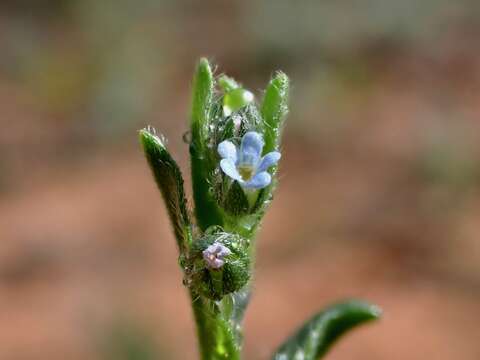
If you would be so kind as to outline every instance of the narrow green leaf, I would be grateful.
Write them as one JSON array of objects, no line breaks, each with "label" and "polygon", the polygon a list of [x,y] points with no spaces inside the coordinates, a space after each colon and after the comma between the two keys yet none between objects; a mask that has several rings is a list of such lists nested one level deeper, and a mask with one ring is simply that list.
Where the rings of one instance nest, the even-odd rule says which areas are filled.
[{"label": "narrow green leaf", "polygon": [[148,128],[140,131],[140,141],[143,147],[145,155],[153,174],[154,178],[163,197],[172,224],[179,249],[183,251],[189,247],[191,243],[191,235],[190,222],[187,207],[187,202],[184,191],[182,174],[178,166],[167,150],[163,141],[154,133],[153,129]]},{"label": "narrow green leaf", "polygon": [[286,74],[282,72],[277,72],[277,73],[267,86],[261,107],[261,114],[264,120],[265,125],[264,136],[265,145],[263,151],[266,153],[278,149],[281,132],[284,120],[288,110],[289,80]]},{"label": "narrow green leaf", "polygon": [[208,116],[213,99],[214,85],[214,77],[209,63],[207,59],[201,58],[197,66],[193,82],[193,93],[191,119],[192,140],[200,152],[207,143],[209,119]]},{"label": "narrow green leaf", "polygon": [[193,191],[193,196],[195,204],[195,214],[197,223],[201,230],[205,230],[212,225],[222,225],[222,218],[215,200],[212,195],[211,186],[209,180],[214,169],[212,168],[209,150],[207,146],[209,142],[209,129],[210,121],[209,116],[212,105],[215,81],[213,75],[208,59],[202,58],[197,67],[193,82],[193,94],[191,120],[191,130],[192,140],[190,146],[191,168]]},{"label": "narrow green leaf", "polygon": [[378,319],[381,314],[381,310],[376,306],[360,301],[352,300],[342,303],[334,304],[312,318],[291,337],[277,350],[272,359],[275,360],[293,360],[297,359],[308,360],[315,360],[321,358],[330,348],[333,343],[350,329],[366,322]]}]

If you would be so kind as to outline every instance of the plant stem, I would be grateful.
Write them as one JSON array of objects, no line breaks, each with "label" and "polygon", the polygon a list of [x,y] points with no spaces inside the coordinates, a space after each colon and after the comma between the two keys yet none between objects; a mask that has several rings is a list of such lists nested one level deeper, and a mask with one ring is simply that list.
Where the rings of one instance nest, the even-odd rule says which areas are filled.
[{"label": "plant stem", "polygon": [[224,314],[220,310],[218,304],[199,296],[190,289],[191,302],[197,329],[197,335],[201,360],[223,360],[227,359],[236,360],[240,360],[240,347],[235,338],[235,329],[231,329],[233,324],[224,318]]}]

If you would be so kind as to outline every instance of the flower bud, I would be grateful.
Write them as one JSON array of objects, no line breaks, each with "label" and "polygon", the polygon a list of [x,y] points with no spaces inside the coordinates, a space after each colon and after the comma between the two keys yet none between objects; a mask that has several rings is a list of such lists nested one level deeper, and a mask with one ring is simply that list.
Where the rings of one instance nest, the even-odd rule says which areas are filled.
[{"label": "flower bud", "polygon": [[213,300],[220,300],[226,295],[237,291],[247,284],[250,278],[250,260],[248,254],[248,249],[249,241],[236,234],[227,233],[221,231],[217,228],[208,228],[205,235],[194,242],[190,252],[184,262],[185,266],[185,274],[186,278],[184,282],[194,289],[197,293]]}]

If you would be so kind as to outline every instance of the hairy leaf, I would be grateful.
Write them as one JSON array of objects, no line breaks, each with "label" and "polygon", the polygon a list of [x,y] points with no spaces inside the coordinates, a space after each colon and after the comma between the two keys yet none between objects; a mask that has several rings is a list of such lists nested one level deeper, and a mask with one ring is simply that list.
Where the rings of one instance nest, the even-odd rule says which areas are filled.
[{"label": "hairy leaf", "polygon": [[315,360],[321,358],[338,338],[354,327],[369,321],[378,319],[381,313],[380,309],[376,306],[360,301],[353,300],[342,303],[334,304],[322,312],[316,315],[308,321],[291,337],[277,350],[273,357],[273,360],[294,360],[298,359],[307,360]]},{"label": "hairy leaf", "polygon": [[149,164],[156,182],[165,202],[175,235],[179,249],[183,251],[189,247],[191,242],[191,235],[190,222],[187,207],[187,201],[185,196],[182,175],[180,169],[167,150],[163,141],[154,133],[153,129],[148,128],[140,131],[140,141],[143,147],[145,155]]},{"label": "hairy leaf", "polygon": [[193,94],[191,120],[191,133],[192,137],[190,147],[191,165],[191,169],[193,189],[193,196],[195,204],[195,213],[200,230],[204,230],[210,226],[222,224],[222,218],[215,200],[212,194],[210,180],[213,170],[210,163],[210,154],[207,146],[210,140],[209,137],[210,113],[212,106],[215,82],[211,68],[207,59],[203,58],[199,62],[194,78],[193,85]]},{"label": "hairy leaf", "polygon": [[263,151],[266,153],[278,149],[283,122],[288,111],[289,79],[283,72],[278,72],[268,85],[266,89],[261,108],[261,114],[264,120],[265,129],[264,132],[264,137],[265,145]]},{"label": "hairy leaf", "polygon": [[199,148],[200,152],[207,143],[209,119],[209,112],[213,100],[214,84],[214,77],[209,63],[207,59],[203,58],[198,63],[193,83],[193,94],[191,116],[191,121],[192,141]]}]

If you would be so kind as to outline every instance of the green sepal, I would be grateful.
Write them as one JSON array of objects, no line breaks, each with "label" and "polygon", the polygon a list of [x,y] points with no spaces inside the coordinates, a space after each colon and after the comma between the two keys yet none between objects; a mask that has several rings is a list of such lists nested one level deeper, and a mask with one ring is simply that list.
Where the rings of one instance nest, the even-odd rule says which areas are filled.
[{"label": "green sepal", "polygon": [[255,131],[261,134],[263,133],[265,125],[260,112],[255,104],[249,104],[241,109],[238,113],[242,118],[242,122],[240,128],[240,136],[244,136],[246,132],[251,131]]},{"label": "green sepal", "polygon": [[363,302],[355,300],[351,300],[345,302],[332,305],[322,312],[316,315],[308,321],[291,337],[282,345],[281,345],[272,358],[274,360],[293,360],[299,358],[306,360],[313,360],[320,359],[330,348],[335,341],[341,336],[354,327],[369,321],[375,320],[379,318],[381,314],[381,310],[376,306]]},{"label": "green sepal", "polygon": [[226,212],[230,214],[235,216],[244,215],[248,213],[250,207],[248,199],[242,187],[237,181],[233,181],[227,192],[223,205]]},{"label": "green sepal", "polygon": [[230,140],[236,136],[236,130],[234,120],[231,118],[227,118],[223,125],[218,131],[219,135],[217,143],[219,144],[221,142],[225,140]]},{"label": "green sepal", "polygon": [[181,252],[185,251],[190,247],[191,241],[191,230],[187,202],[184,190],[182,174],[178,166],[169,153],[165,146],[164,141],[154,133],[154,129],[149,128],[140,130],[139,136],[145,155],[152,172],[157,185],[163,197],[174,231],[178,246]]},{"label": "green sepal", "polygon": [[276,150],[278,150],[279,146],[281,133],[283,126],[284,120],[288,111],[289,81],[287,75],[282,72],[278,72],[271,80],[266,89],[261,107],[261,114],[264,120],[264,138],[265,144],[263,152],[266,153]]},{"label": "green sepal", "polygon": [[271,184],[265,188],[261,189],[260,189],[253,208],[252,211],[258,213],[263,214],[265,210],[273,198],[273,190],[275,189],[277,182],[276,178],[273,178]]}]

